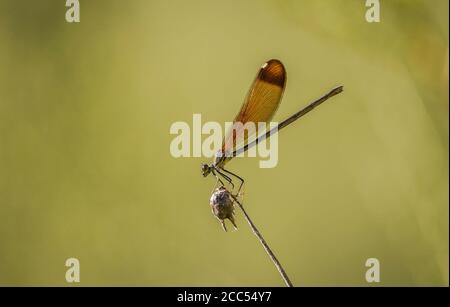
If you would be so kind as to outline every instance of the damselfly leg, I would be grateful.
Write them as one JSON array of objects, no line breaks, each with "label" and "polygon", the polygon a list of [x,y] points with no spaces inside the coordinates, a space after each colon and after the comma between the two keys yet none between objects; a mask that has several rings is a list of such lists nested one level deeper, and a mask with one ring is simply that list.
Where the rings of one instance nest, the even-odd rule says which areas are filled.
[{"label": "damselfly leg", "polygon": [[234,173],[223,168],[221,170],[226,173],[235,178],[239,181],[239,186],[236,194],[233,194],[237,197],[241,196],[240,195],[241,190],[245,182],[243,178]]}]

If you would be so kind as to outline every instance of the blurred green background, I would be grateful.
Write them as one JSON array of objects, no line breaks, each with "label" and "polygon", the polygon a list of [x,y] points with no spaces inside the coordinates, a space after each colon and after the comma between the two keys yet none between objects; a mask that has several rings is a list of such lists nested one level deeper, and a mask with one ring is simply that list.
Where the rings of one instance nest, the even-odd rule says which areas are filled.
[{"label": "blurred green background", "polygon": [[242,1],[155,1],[81,1],[81,23],[72,25],[65,21],[65,0],[30,1],[0,0],[0,285],[68,285],[65,281],[65,259],[76,256],[81,262],[81,285],[218,286],[283,286],[278,274],[239,212],[237,216],[239,231],[225,233],[210,212],[209,199],[215,180],[200,176],[201,158],[171,158],[169,126],[176,121],[191,122],[193,113],[201,113],[204,121],[232,121],[260,65],[272,57],[284,61],[288,74],[287,88],[275,120],[281,120],[338,84],[344,84],[345,92],[279,134],[279,165],[272,169],[260,169],[255,158],[234,159],[227,167],[246,178],[245,206],[297,286],[365,285],[365,259],[375,257],[381,261],[381,285],[449,285],[448,214],[448,133],[448,0],[381,1],[381,23],[366,23],[365,0],[275,1],[254,0]]}]

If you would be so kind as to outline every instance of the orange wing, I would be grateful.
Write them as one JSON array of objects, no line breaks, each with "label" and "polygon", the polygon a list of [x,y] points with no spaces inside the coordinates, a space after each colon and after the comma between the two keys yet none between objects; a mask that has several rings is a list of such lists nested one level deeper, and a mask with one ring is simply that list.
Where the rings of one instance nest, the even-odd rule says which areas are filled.
[{"label": "orange wing", "polygon": [[286,82],[286,72],[282,63],[278,60],[272,59],[265,63],[260,69],[253,83],[241,108],[234,120],[233,125],[227,134],[223,141],[222,148],[222,152],[226,155],[237,149],[236,146],[245,144],[250,137],[258,134],[257,127],[259,122],[268,123],[273,117],[281,101]]}]

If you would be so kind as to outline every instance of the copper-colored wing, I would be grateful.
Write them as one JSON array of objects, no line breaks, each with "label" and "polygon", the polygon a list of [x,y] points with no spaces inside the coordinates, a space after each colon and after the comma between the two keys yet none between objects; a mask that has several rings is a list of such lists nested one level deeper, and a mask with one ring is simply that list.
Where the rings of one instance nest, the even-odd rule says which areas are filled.
[{"label": "copper-colored wing", "polygon": [[253,83],[239,112],[234,120],[233,125],[227,134],[223,141],[222,148],[222,152],[227,155],[236,150],[237,145],[244,143],[253,135],[257,134],[258,123],[262,122],[267,123],[272,119],[281,101],[282,95],[284,91],[286,80],[286,72],[282,63],[278,60],[272,59],[262,65]]}]

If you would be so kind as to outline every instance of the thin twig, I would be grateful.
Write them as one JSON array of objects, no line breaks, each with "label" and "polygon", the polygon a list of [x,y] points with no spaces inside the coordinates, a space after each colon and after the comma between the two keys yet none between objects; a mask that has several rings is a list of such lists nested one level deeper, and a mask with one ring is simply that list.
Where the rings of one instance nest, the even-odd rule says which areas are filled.
[{"label": "thin twig", "polygon": [[[234,151],[232,156],[236,156],[244,152],[251,147],[268,138],[273,134],[300,118],[330,98],[342,92],[343,90],[343,86],[338,86],[320,98],[314,101],[273,128],[271,130],[260,136],[250,143],[235,151]],[[284,269],[258,230],[245,210],[243,206],[231,192],[230,194],[244,214],[245,217],[253,232],[257,237],[263,246],[265,250],[274,264],[288,287],[293,287],[291,282]]]},{"label": "thin twig", "polygon": [[293,285],[286,273],[284,269],[267,243],[252,221],[250,217],[247,213],[243,206],[238,200],[235,196],[230,193],[234,200],[237,204],[244,214],[245,218],[250,226],[253,232],[259,240],[260,242],[263,246],[265,250],[277,269],[284,281],[288,287],[293,287]]}]

